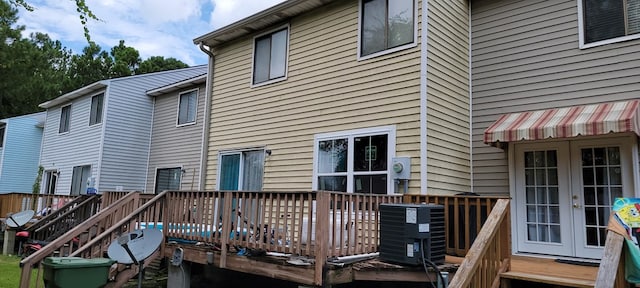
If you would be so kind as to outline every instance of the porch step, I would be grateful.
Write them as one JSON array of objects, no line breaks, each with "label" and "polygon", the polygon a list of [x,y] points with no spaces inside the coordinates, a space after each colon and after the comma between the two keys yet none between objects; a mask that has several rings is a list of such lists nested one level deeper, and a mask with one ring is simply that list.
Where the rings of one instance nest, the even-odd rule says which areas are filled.
[{"label": "porch step", "polygon": [[545,275],[522,272],[512,271],[507,272],[503,273],[502,272],[501,277],[503,285],[500,287],[511,287],[510,280],[520,280],[530,282],[540,283],[565,287],[593,288],[596,282],[592,280],[563,277]]}]

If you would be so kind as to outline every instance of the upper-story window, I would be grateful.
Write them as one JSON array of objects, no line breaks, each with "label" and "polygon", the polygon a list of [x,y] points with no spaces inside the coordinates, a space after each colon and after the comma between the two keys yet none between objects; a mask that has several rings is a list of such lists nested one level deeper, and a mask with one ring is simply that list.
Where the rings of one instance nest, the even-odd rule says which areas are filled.
[{"label": "upper-story window", "polygon": [[197,99],[197,90],[191,90],[191,91],[180,93],[179,97],[178,120],[178,125],[192,124],[196,122],[197,104],[198,100]]},{"label": "upper-story window", "polygon": [[579,4],[582,11],[582,27],[580,33],[582,33],[582,45],[603,41],[602,44],[632,39],[636,38],[640,38],[640,0],[579,0]]},{"label": "upper-story window", "polygon": [[362,0],[361,4],[360,39],[360,49],[359,54],[361,57],[385,51],[391,52],[398,49],[402,49],[416,43],[415,14],[415,0]]},{"label": "upper-story window", "polygon": [[271,81],[284,79],[286,77],[287,67],[288,41],[289,28],[285,27],[274,32],[255,38],[254,42],[253,77],[253,85],[267,83]]},{"label": "upper-story window", "polygon": [[103,108],[103,104],[104,94],[100,94],[92,97],[91,101],[91,105],[90,120],[89,125],[93,125],[98,124],[102,122]]},{"label": "upper-story window", "polygon": [[64,133],[69,131],[71,111],[71,105],[68,105],[61,108],[61,113],[59,127],[59,133]]},{"label": "upper-story window", "polygon": [[0,124],[0,147],[1,149],[4,145],[4,136],[6,129],[6,124]]}]

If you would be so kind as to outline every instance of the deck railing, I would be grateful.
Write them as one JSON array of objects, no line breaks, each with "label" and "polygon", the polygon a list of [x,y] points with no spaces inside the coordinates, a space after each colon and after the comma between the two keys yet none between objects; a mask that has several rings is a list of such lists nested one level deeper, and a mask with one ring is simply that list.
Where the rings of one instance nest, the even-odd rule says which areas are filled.
[{"label": "deck railing", "polygon": [[509,200],[505,199],[498,199],[488,218],[459,268],[450,283],[448,287],[453,288],[460,288],[473,287],[480,288],[499,287],[500,281],[500,274],[507,271],[510,266],[511,251],[510,244],[510,232]]},{"label": "deck railing", "polygon": [[[331,192],[270,192],[207,191],[203,192],[173,192],[169,194],[169,219],[167,236],[195,242],[220,243],[243,247],[315,257],[312,245],[317,243],[317,221],[322,218],[334,229],[321,230],[323,234],[327,234],[328,256],[343,256],[375,252],[378,244],[378,220],[377,206],[382,203],[401,203],[401,196],[381,195],[372,195]],[[324,213],[319,212],[320,201],[325,201],[329,210]],[[327,198],[318,198],[320,195],[328,195]],[[322,217],[316,215],[327,215]]]},{"label": "deck railing", "polygon": [[69,202],[76,198],[78,196],[61,195],[43,194],[21,193],[7,193],[5,194],[0,194],[0,218],[3,218],[10,214],[11,214],[26,210],[35,210],[33,211],[38,212],[50,206],[52,212],[61,208]]},{"label": "deck railing", "polygon": [[444,206],[446,229],[445,228],[446,250],[446,254],[457,256],[464,257],[477,237],[486,220],[499,199],[506,199],[505,197],[491,196],[455,195],[404,195],[403,203],[432,203],[439,204]]},{"label": "deck railing", "polygon": [[[333,192],[203,191],[166,191],[156,195],[135,193],[107,192],[102,195],[102,211],[63,235],[36,253],[22,261],[23,269],[20,287],[26,287],[31,274],[31,267],[50,255],[63,255],[89,257],[103,257],[108,245],[120,234],[139,228],[160,228],[167,241],[199,242],[219,247],[221,251],[219,265],[225,269],[229,249],[245,248],[284,253],[315,258],[314,285],[322,285],[325,260],[331,257],[355,255],[376,252],[379,244],[379,205],[383,203],[400,203],[408,199],[402,195],[375,195]],[[444,204],[446,221],[464,222],[465,229],[486,223],[487,229],[483,228],[477,236],[471,250],[481,258],[464,261],[474,261],[473,264],[463,264],[470,277],[477,274],[477,270],[494,273],[507,265],[510,255],[509,236],[508,200],[454,197],[439,197],[431,196],[423,201],[418,198],[408,201],[416,203],[426,202]],[[473,236],[454,232],[461,226],[456,226],[448,233],[471,243]],[[117,276],[118,282],[110,282],[111,287],[127,279]],[[73,244],[73,238],[80,239],[78,244]],[[457,237],[455,243],[461,243]],[[125,271],[125,276],[132,271]]]},{"label": "deck railing", "polygon": [[[106,207],[110,205],[116,201],[126,196],[131,191],[106,191],[101,193],[102,195],[102,207]],[[143,194],[146,195],[150,195],[148,194]],[[150,196],[154,196],[156,195],[152,195]]]},{"label": "deck railing", "polygon": [[[142,194],[132,192],[117,200],[107,207],[103,207],[100,213],[94,215],[79,225],[68,231],[36,252],[27,257],[20,262],[22,269],[21,274],[20,287],[23,288],[29,287],[33,266],[38,270],[37,277],[42,276],[42,265],[39,265],[45,257],[54,256],[68,256],[74,254],[75,250],[84,249],[83,246],[90,244],[95,245],[94,239],[124,218],[128,216],[140,206],[141,198],[146,197]],[[42,283],[39,278],[35,286]]]},{"label": "deck railing", "polygon": [[610,231],[608,232],[605,244],[603,257],[600,263],[596,280],[595,287],[602,288],[617,288],[630,287],[629,283],[625,280],[624,274],[625,272],[625,261],[624,244],[625,240],[623,236],[617,233]]},{"label": "deck railing", "polygon": [[95,195],[87,196],[86,194],[78,197],[61,208],[50,213],[26,229],[30,232],[30,238],[42,241],[51,241],[77,225],[78,225],[99,211],[100,207],[100,195]]},{"label": "deck railing", "polygon": [[171,203],[162,227],[166,237],[187,241],[209,243],[221,246],[221,268],[226,267],[226,256],[229,248],[238,247],[286,253],[316,258],[316,285],[322,282],[322,267],[327,257],[344,256],[376,252],[379,241],[378,225],[379,221],[378,206],[382,203],[401,203],[402,195],[377,195],[329,192],[281,192],[213,191],[201,191],[185,192],[169,192],[167,203]]}]

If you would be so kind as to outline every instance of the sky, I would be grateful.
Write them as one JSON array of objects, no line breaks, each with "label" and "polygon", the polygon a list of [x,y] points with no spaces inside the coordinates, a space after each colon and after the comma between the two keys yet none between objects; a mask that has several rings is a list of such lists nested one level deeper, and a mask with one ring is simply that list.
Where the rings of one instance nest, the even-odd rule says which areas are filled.
[{"label": "sky", "polygon": [[[207,63],[207,56],[193,43],[193,39],[277,4],[285,0],[86,0],[87,5],[101,21],[90,20],[88,26],[92,40],[107,52],[121,40],[125,40],[125,45],[137,49],[143,61],[151,56],[173,57],[191,66]],[[64,46],[72,50],[74,54],[80,54],[87,43],[76,9],[75,0],[26,0],[35,9],[32,13],[20,7],[18,25],[25,25],[25,38],[32,32],[40,32],[48,34],[52,39],[61,41]]]}]

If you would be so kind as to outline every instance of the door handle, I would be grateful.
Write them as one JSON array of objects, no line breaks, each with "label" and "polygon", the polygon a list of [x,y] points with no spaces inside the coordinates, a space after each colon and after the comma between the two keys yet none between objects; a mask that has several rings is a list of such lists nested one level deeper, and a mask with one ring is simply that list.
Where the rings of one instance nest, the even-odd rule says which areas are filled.
[{"label": "door handle", "polygon": [[581,207],[579,203],[573,203],[573,207],[576,208],[581,208]]}]

